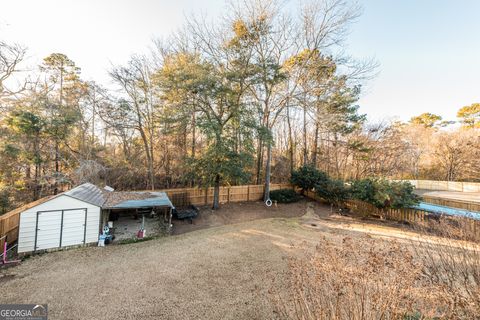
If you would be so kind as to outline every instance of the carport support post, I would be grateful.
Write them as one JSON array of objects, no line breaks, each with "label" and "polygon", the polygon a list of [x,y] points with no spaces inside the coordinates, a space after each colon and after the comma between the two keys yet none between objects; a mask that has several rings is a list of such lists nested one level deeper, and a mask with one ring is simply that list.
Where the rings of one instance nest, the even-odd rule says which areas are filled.
[{"label": "carport support post", "polygon": [[172,217],[172,207],[170,207],[169,214],[169,230],[171,229],[172,223],[171,225]]},{"label": "carport support post", "polygon": [[102,218],[100,222],[100,235],[103,234],[103,230],[104,226],[108,225],[109,218],[111,211],[111,209],[105,209],[107,210],[102,210]]}]

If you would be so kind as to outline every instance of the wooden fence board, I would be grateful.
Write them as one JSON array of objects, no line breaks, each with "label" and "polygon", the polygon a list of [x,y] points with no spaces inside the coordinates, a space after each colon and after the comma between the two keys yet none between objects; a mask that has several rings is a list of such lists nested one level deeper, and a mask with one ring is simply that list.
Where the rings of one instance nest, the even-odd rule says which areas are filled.
[{"label": "wooden fence board", "polygon": [[5,241],[9,243],[15,242],[18,237],[19,214],[8,214],[8,213],[0,217],[0,248],[3,250],[4,243]]},{"label": "wooden fence board", "polygon": [[418,189],[445,191],[470,192],[480,192],[480,183],[472,182],[443,181],[423,180],[403,180],[409,182],[413,185]]},{"label": "wooden fence board", "polygon": [[[192,188],[170,189],[159,190],[167,193],[172,202],[175,206],[196,205],[209,205],[213,203],[214,188],[211,187],[207,189]],[[220,194],[219,199],[220,203],[248,201],[257,201],[263,199],[264,191],[264,185],[244,185],[242,186],[229,186],[220,187]],[[291,184],[270,184],[271,191],[286,188],[292,188]]]},{"label": "wooden fence board", "polygon": [[423,200],[428,203],[440,205],[450,207],[480,212],[480,203],[476,202],[472,202],[459,200],[450,199],[424,195]]}]

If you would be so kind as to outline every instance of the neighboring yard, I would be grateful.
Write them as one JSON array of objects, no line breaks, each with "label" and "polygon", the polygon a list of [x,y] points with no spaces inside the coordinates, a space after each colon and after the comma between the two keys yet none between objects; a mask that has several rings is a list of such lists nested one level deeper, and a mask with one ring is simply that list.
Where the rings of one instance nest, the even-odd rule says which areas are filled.
[{"label": "neighboring yard", "polygon": [[0,271],[1,303],[48,303],[50,319],[267,319],[276,317],[269,292],[280,292],[290,295],[288,276],[289,258],[303,255],[305,250],[313,250],[316,244],[327,241],[335,246],[350,241],[356,243],[358,248],[373,241],[378,248],[389,248],[394,239],[402,248],[408,248],[418,235],[393,223],[366,223],[349,217],[329,216],[329,208],[310,201],[300,202],[266,209],[262,203],[227,204],[215,213],[203,208],[199,218],[193,225],[181,222],[176,224],[174,233],[183,233],[177,235],[134,244],[109,246],[105,248],[91,247],[52,253],[31,257],[19,266]]}]

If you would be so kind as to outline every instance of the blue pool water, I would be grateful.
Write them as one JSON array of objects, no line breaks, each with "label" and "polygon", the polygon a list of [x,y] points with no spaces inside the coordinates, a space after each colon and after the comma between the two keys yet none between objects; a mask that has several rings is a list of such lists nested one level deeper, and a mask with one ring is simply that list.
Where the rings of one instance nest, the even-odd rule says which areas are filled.
[{"label": "blue pool water", "polygon": [[463,209],[449,207],[438,205],[422,202],[420,202],[419,205],[415,206],[414,208],[425,211],[433,213],[442,214],[472,218],[478,220],[480,220],[480,212],[476,212],[470,211]]}]

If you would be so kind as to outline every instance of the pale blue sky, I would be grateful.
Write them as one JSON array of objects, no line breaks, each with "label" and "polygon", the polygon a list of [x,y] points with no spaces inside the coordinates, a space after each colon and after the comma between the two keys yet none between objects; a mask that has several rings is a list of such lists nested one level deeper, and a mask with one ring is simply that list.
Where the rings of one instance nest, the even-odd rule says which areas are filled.
[{"label": "pale blue sky", "polygon": [[[378,77],[369,83],[360,101],[361,111],[367,113],[372,120],[396,117],[406,120],[412,116],[427,111],[436,113],[453,120],[457,110],[464,105],[480,101],[480,0],[359,0],[363,7],[363,14],[354,26],[348,42],[348,53],[358,57],[375,57],[380,64]],[[52,52],[63,52],[80,65],[84,78],[108,82],[107,71],[111,63],[124,63],[132,53],[144,53],[154,37],[165,36],[182,24],[185,16],[192,12],[204,12],[216,16],[224,5],[224,0],[43,0],[0,0],[0,38],[25,44],[29,49],[29,64],[33,65]]]},{"label": "pale blue sky", "polygon": [[375,117],[399,115],[402,119],[407,119],[412,115],[427,111],[439,114],[448,119],[454,119],[459,108],[465,105],[480,101],[480,0],[363,0],[364,13],[354,28],[350,38],[349,51],[358,56],[375,56],[381,65],[379,76],[370,84],[360,103],[363,111]]}]

